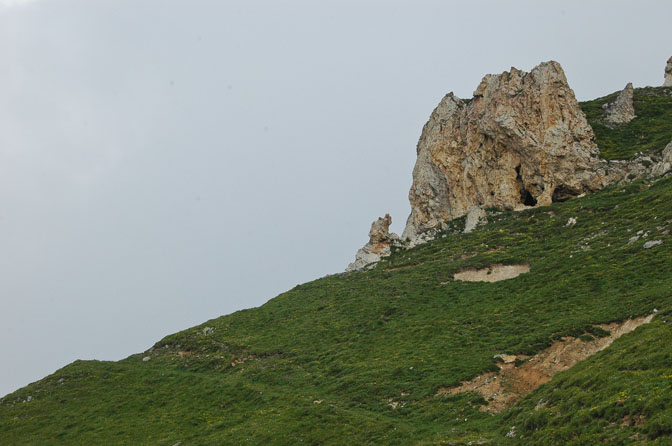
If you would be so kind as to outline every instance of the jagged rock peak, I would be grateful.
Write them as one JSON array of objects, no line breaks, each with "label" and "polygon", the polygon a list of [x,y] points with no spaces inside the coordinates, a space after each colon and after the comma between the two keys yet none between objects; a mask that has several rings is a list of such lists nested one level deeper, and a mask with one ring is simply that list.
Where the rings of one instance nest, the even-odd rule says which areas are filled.
[{"label": "jagged rock peak", "polygon": [[614,101],[603,105],[606,115],[606,121],[608,126],[613,126],[630,122],[631,120],[635,118],[635,112],[633,102],[633,97],[634,91],[632,83],[628,83],[623,90],[619,93]]},{"label": "jagged rock peak", "polygon": [[444,228],[446,221],[466,215],[471,206],[486,208],[519,209],[528,206],[545,205],[603,187],[606,182],[593,134],[559,63],[551,61],[539,64],[529,73],[514,68],[499,75],[486,75],[474,93],[473,100],[463,100],[450,93],[443,98],[424,127],[417,146],[417,160],[413,172],[413,182],[409,195],[412,209],[402,239],[411,245]]},{"label": "jagged rock peak", "polygon": [[366,269],[373,266],[383,257],[391,255],[391,245],[399,239],[397,235],[389,232],[389,227],[392,221],[390,215],[386,213],[385,217],[380,217],[371,224],[371,228],[369,232],[369,242],[362,248],[358,250],[355,261],[346,268],[346,272],[352,272]]},{"label": "jagged rock peak", "polygon": [[665,70],[665,78],[663,86],[666,87],[672,87],[672,57],[670,57],[667,61],[666,67]]}]

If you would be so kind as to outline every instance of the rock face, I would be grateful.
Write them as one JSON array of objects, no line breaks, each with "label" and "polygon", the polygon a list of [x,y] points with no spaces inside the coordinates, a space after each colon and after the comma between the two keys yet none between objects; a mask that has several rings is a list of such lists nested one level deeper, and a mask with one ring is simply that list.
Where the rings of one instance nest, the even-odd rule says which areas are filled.
[{"label": "rock face", "polygon": [[417,160],[413,172],[413,182],[409,195],[412,210],[402,237],[409,244],[443,228],[445,222],[467,214],[471,206],[482,208],[519,209],[528,206],[545,205],[602,188],[606,183],[604,163],[599,160],[599,150],[594,142],[594,135],[558,63],[553,61],[540,64],[529,73],[514,68],[499,75],[486,75],[470,100],[461,100],[451,93],[443,98],[424,127],[417,148]]},{"label": "rock face", "polygon": [[633,95],[634,91],[632,83],[628,83],[625,88],[621,91],[613,102],[604,104],[603,108],[605,109],[606,115],[606,121],[609,126],[613,126],[630,122],[631,120],[635,118],[635,112],[633,104]]},{"label": "rock face", "polygon": [[467,216],[465,224],[464,233],[469,233],[473,231],[476,227],[487,223],[487,215],[486,211],[477,206],[470,206],[468,210]]},{"label": "rock face", "polygon": [[663,86],[666,87],[672,87],[672,57],[670,57],[667,62],[665,70],[665,80]]},{"label": "rock face", "polygon": [[391,255],[391,245],[398,240],[398,235],[389,233],[389,227],[392,221],[390,215],[386,213],[385,217],[379,218],[372,223],[369,233],[369,242],[362,248],[358,250],[355,261],[346,268],[346,272],[352,272],[370,268],[383,257]]}]

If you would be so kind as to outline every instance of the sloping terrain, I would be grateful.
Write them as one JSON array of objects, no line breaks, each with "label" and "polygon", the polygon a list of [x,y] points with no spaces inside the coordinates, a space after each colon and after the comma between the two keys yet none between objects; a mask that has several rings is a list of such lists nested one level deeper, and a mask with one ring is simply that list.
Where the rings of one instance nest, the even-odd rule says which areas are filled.
[{"label": "sloping terrain", "polygon": [[[462,234],[463,219],[453,221],[454,230],[433,242],[396,253],[369,272],[330,276],[301,285],[255,309],[238,312],[164,338],[149,351],[116,363],[79,360],[44,379],[3,398],[0,404],[0,429],[3,445],[124,444],[189,445],[222,444],[466,444],[471,441],[495,444],[506,441],[512,425],[533,444],[556,444],[558,431],[566,443],[589,444],[613,437],[670,440],[672,404],[672,330],[666,322],[672,308],[672,178],[649,184],[639,182],[547,207],[496,214],[488,225],[468,234]],[[437,391],[497,368],[495,354],[533,355],[564,336],[597,335],[592,326],[654,313],[659,314],[650,324],[620,338],[608,349],[556,377],[509,410],[494,416],[478,409],[487,402],[476,393],[437,397]],[[462,269],[524,262],[530,265],[530,273],[494,283],[454,281],[453,274]],[[663,242],[647,250],[643,244],[655,240]],[[570,216],[577,224],[567,226]]]},{"label": "sloping terrain", "polygon": [[[464,235],[465,218],[453,220],[437,240],[406,250],[396,250],[370,271],[329,276],[298,286],[257,308],[226,315],[164,338],[147,351],[118,362],[78,361],[43,379],[0,399],[0,445],[287,445],[582,444],[672,444],[672,177],[653,182],[642,181],[611,187],[595,194],[518,212],[489,210],[489,224]],[[635,89],[636,120],[617,128],[600,127],[603,98],[582,104],[606,158],[630,158],[640,151],[656,151],[672,139],[670,89]],[[518,402],[522,392],[501,410],[496,396],[459,387],[499,371],[503,360],[512,377],[526,371],[532,357],[552,363],[555,346],[571,343],[582,351],[580,362],[543,380],[544,384]],[[624,335],[594,356],[585,355],[585,345],[605,345],[611,326],[653,314],[653,320]],[[460,281],[454,275],[461,272],[491,273],[516,267],[525,269],[490,281]],[[505,392],[516,391],[504,382]]]}]

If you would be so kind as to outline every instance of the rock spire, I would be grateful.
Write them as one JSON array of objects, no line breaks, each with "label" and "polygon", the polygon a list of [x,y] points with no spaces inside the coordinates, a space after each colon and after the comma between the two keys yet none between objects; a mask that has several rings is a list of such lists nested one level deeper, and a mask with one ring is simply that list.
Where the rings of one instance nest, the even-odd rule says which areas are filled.
[{"label": "rock spire", "polygon": [[605,111],[607,125],[614,126],[627,123],[636,117],[633,102],[633,95],[634,91],[632,83],[628,83],[623,90],[619,93],[614,101],[604,104],[603,107]]},{"label": "rock spire", "polygon": [[666,87],[672,87],[672,57],[670,57],[667,62],[665,70],[665,78],[663,86]]},{"label": "rock spire", "polygon": [[372,223],[369,233],[369,242],[362,248],[358,250],[355,261],[346,268],[346,272],[350,272],[362,270],[372,266],[382,258],[391,255],[391,245],[398,240],[398,236],[393,233],[389,233],[389,227],[392,220],[389,214],[386,214],[385,217],[381,217]]}]

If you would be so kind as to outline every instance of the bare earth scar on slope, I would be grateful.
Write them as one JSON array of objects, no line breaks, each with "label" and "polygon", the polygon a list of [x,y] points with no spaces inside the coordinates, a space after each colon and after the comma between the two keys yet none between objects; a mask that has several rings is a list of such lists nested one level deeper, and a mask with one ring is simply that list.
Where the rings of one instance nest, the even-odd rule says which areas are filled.
[{"label": "bare earth scar on slope", "polygon": [[[488,401],[487,405],[481,406],[481,410],[493,413],[498,413],[510,407],[543,384],[551,380],[555,374],[568,369],[598,352],[605,349],[616,339],[651,321],[654,315],[649,315],[614,323],[600,325],[596,326],[610,332],[608,336],[587,341],[572,337],[564,337],[543,351],[531,357],[523,355],[496,355],[503,361],[497,365],[501,368],[497,373],[492,372],[477,376],[471,380],[463,382],[459,386],[439,389],[437,395],[452,395],[465,392],[477,392]],[[516,365],[517,360],[526,360],[521,366]]]},{"label": "bare earth scar on slope", "polygon": [[514,278],[524,273],[527,273],[531,270],[529,264],[507,265],[495,264],[484,268],[478,269],[468,269],[462,270],[454,274],[454,280],[477,282],[477,281],[488,282],[494,282]]}]

